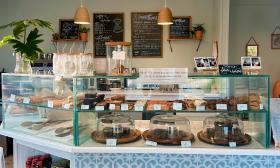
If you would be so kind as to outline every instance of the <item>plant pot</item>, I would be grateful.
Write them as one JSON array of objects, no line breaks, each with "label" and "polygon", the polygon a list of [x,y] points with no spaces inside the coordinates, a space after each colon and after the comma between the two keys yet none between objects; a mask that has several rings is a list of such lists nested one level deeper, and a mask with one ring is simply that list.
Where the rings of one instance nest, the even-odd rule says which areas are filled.
[{"label": "plant pot", "polygon": [[200,40],[203,39],[203,31],[195,31],[195,38],[196,40]]},{"label": "plant pot", "polygon": [[25,60],[23,56],[22,56],[18,53],[14,54],[16,55],[16,63],[14,71],[14,73],[30,74],[32,73],[32,71],[31,64],[29,60]]},{"label": "plant pot", "polygon": [[88,41],[88,33],[80,33],[80,37],[81,41]]}]

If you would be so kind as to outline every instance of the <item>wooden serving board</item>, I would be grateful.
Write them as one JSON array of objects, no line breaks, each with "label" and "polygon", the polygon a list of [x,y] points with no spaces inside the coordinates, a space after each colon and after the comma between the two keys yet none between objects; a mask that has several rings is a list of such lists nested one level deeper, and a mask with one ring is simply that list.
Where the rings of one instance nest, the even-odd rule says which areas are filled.
[{"label": "wooden serving board", "polygon": [[[216,140],[213,140],[209,139],[206,133],[203,133],[203,131],[200,131],[197,135],[197,136],[199,139],[199,140],[207,143],[210,144],[225,146],[228,146],[229,145],[229,141],[225,141],[219,140],[220,141]],[[251,136],[247,134],[246,133],[243,137],[243,139],[236,142],[236,145],[239,146],[246,145],[250,143],[251,141]]]},{"label": "wooden serving board", "polygon": [[159,144],[164,145],[181,145],[181,141],[192,141],[193,143],[194,139],[194,135],[191,133],[187,133],[186,136],[184,136],[180,138],[179,137],[177,138],[167,138],[163,139],[155,138],[157,137],[152,134],[152,131],[148,130],[147,130],[143,132],[142,135],[145,140],[148,140],[156,142]]},{"label": "wooden serving board", "polygon": [[[125,137],[117,138],[117,144],[121,144],[128,143],[136,141],[141,138],[141,132],[139,130],[135,129],[130,131],[130,135]],[[95,131],[93,132],[92,133],[92,139],[96,141],[97,142],[106,144],[104,143],[106,143],[106,139],[110,139],[106,137],[105,137],[103,133],[104,132],[99,132]]]}]

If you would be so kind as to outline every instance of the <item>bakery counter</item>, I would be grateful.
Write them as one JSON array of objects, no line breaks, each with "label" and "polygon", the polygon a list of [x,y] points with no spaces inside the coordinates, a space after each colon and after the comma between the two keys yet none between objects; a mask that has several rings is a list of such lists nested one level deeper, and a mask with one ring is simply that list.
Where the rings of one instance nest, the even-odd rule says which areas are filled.
[{"label": "bakery counter", "polygon": [[[0,134],[14,138],[14,146],[23,146],[37,150],[70,160],[71,162],[71,168],[90,168],[94,165],[93,167],[113,167],[112,165],[119,165],[119,167],[123,167],[127,166],[132,167],[138,165],[141,167],[149,167],[150,163],[153,166],[170,166],[175,164],[179,167],[190,166],[202,166],[211,165],[214,167],[218,167],[224,164],[227,167],[242,167],[241,165],[246,164],[250,166],[264,164],[258,167],[272,167],[278,163],[279,164],[280,151],[272,147],[268,149],[254,149],[257,148],[261,148],[261,145],[257,142],[253,140],[249,145],[233,148],[210,145],[200,142],[196,137],[191,147],[186,148],[179,146],[165,146],[159,145],[155,147],[151,146],[147,146],[144,140],[139,140],[132,143],[118,145],[114,147],[107,147],[103,144],[97,143],[90,139],[80,147],[76,147],[59,143],[33,136],[27,136],[24,134],[18,132],[5,130],[1,127]],[[136,128],[142,131],[146,130],[148,127],[148,121],[136,121]],[[200,127],[201,123],[195,123],[192,128],[193,133],[196,134],[195,127]],[[15,151],[16,152],[15,156],[20,157],[23,151],[16,148]]]}]

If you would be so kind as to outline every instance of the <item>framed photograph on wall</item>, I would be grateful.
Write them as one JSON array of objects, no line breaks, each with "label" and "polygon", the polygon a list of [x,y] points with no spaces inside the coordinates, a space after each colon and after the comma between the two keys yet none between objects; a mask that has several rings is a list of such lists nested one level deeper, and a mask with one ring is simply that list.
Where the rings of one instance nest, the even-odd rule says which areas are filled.
[{"label": "framed photograph on wall", "polygon": [[280,49],[280,34],[272,34],[271,37],[271,49]]},{"label": "framed photograph on wall", "polygon": [[[280,27],[278,26],[277,25],[271,35],[271,49],[280,49]],[[276,33],[277,31],[278,29],[278,33]]]},{"label": "framed photograph on wall", "polygon": [[246,45],[246,56],[258,56],[258,52],[259,48],[258,45]]},{"label": "framed photograph on wall", "polygon": [[60,19],[59,22],[59,31],[60,39],[69,40],[75,40],[79,39],[79,25],[74,23],[74,19]]}]

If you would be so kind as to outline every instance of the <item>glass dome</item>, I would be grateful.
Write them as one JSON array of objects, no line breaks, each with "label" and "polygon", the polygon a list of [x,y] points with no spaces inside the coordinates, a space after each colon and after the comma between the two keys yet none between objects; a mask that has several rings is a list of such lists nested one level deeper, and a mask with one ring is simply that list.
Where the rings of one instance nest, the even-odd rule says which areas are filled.
[{"label": "glass dome", "polygon": [[199,132],[198,134],[198,138],[203,141],[209,143],[220,145],[228,145],[230,141],[231,142],[235,142],[238,144],[236,145],[241,145],[248,144],[251,140],[250,136],[244,133],[244,126],[243,121],[238,118],[229,116],[224,114],[220,114],[221,115],[206,118],[203,122],[203,131]]},{"label": "glass dome", "polygon": [[149,130],[144,132],[143,135],[146,140],[149,140],[154,141],[160,144],[180,145],[182,140],[183,141],[192,141],[194,137],[192,133],[191,132],[190,125],[190,121],[186,118],[182,116],[173,115],[167,114],[169,115],[158,115],[153,117],[150,122],[150,128]]},{"label": "glass dome", "polygon": [[111,113],[113,114],[103,116],[98,119],[97,131],[94,131],[92,135],[93,139],[97,141],[97,142],[106,143],[106,139],[117,139],[118,144],[119,143],[125,143],[134,141],[138,139],[141,135],[140,131],[134,129],[134,123],[133,119],[129,116],[123,114],[115,113]]}]

